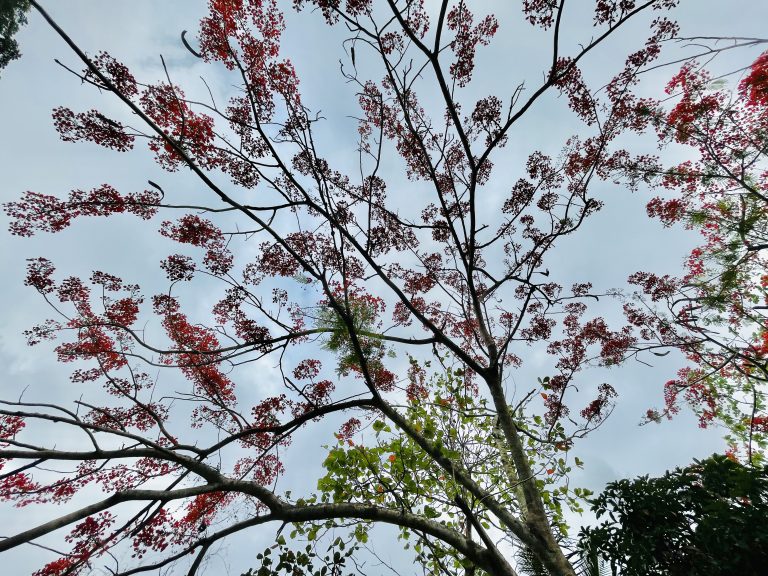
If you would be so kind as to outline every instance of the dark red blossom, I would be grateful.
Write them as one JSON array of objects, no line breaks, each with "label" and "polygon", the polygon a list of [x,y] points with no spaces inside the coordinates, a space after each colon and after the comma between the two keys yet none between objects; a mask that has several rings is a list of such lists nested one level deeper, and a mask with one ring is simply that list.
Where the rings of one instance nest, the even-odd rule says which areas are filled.
[{"label": "dark red blossom", "polygon": [[175,224],[167,220],[162,223],[160,231],[162,235],[181,243],[190,244],[194,246],[204,247],[212,243],[216,243],[221,242],[222,236],[221,231],[208,220],[199,217],[194,215],[186,215],[178,220]]},{"label": "dark red blossom", "polygon": [[234,383],[221,371],[219,355],[217,351],[220,347],[219,341],[212,329],[190,324],[185,314],[180,312],[180,308],[177,300],[167,295],[158,295],[153,297],[154,312],[163,318],[163,325],[167,334],[181,352],[171,354],[165,357],[165,363],[178,365],[183,373],[194,385],[196,393],[218,406],[231,406],[235,401]]},{"label": "dark red blossom", "polygon": [[554,10],[556,5],[553,0],[523,0],[523,10],[526,20],[531,24],[535,26],[539,26],[544,29],[550,28],[554,21]]},{"label": "dark red blossom", "polygon": [[419,37],[423,38],[429,30],[430,24],[430,19],[424,4],[424,0],[412,0],[407,4],[406,15],[406,20],[410,29]]},{"label": "dark red blossom", "polygon": [[41,489],[41,485],[34,481],[30,474],[23,472],[19,472],[11,474],[4,474],[0,479],[0,501],[16,500],[16,507],[22,507],[33,501],[34,497],[28,495],[33,495]]},{"label": "dark red blossom", "polygon": [[133,530],[132,537],[133,557],[138,558],[142,558],[149,550],[159,552],[163,551],[168,547],[172,541],[173,530],[173,523],[172,518],[165,508],[160,508],[152,513],[150,518],[142,522],[137,529]]},{"label": "dark red blossom", "polygon": [[[231,269],[233,257],[226,244],[224,235],[218,227],[208,220],[195,215],[186,215],[175,222],[165,221],[161,224],[160,233],[164,236],[181,243],[201,247],[206,249],[204,264],[213,274],[220,275],[225,274]],[[177,279],[181,279],[191,272],[189,262],[185,261],[180,257],[173,257],[173,262],[167,261],[168,270],[173,270],[174,274],[182,274]],[[173,264],[174,268],[170,268]]]},{"label": "dark red blossom", "polygon": [[[202,19],[200,25],[200,50],[204,59],[211,61],[222,61],[230,70],[235,68],[234,51],[238,48],[247,49],[250,53],[249,64],[261,63],[262,67],[270,58],[274,58],[279,52],[280,38],[284,28],[283,16],[278,9],[275,0],[210,0],[209,5],[209,15]],[[257,36],[252,33],[250,26],[257,31]]]},{"label": "dark red blossom", "polygon": [[667,227],[668,227],[684,219],[687,213],[688,205],[684,199],[674,198],[666,200],[657,197],[649,201],[646,208],[648,216],[657,218]]},{"label": "dark red blossom", "polygon": [[116,370],[126,365],[127,361],[117,346],[114,339],[108,335],[105,329],[97,324],[90,325],[86,323],[82,324],[78,321],[72,321],[70,327],[77,329],[77,341],[63,343],[56,347],[56,351],[59,361],[65,363],[80,360],[96,360],[104,371]]},{"label": "dark red blossom", "polygon": [[4,205],[4,210],[12,220],[8,228],[13,235],[32,237],[37,231],[50,232],[58,232],[68,227],[73,219],[82,216],[109,216],[114,214],[127,213],[133,214],[144,220],[151,218],[156,213],[160,200],[160,195],[152,190],[122,195],[110,185],[105,184],[88,192],[73,189],[67,200],[61,200],[53,196],[30,192],[26,192],[19,201],[11,202]]},{"label": "dark red blossom", "polygon": [[210,524],[213,517],[236,498],[237,494],[233,492],[210,492],[196,496],[186,505],[186,513],[180,520],[178,525],[192,527],[196,529],[201,523]]},{"label": "dark red blossom", "polygon": [[291,62],[287,60],[278,60],[281,36],[284,29],[284,19],[275,0],[217,0],[209,2],[209,15],[201,20],[200,31],[200,53],[206,61],[221,61],[230,70],[239,69],[248,85],[249,99],[256,112],[256,120],[263,122],[271,121],[275,110],[275,96],[280,95],[290,107],[300,105],[297,76]]},{"label": "dark red blossom", "polygon": [[362,425],[361,421],[356,418],[351,418],[341,426],[337,435],[338,439],[346,441],[351,439],[360,429]]},{"label": "dark red blossom", "polygon": [[294,378],[298,380],[307,379],[314,379],[320,372],[321,366],[322,366],[320,361],[315,359],[308,359],[300,362],[293,371]]},{"label": "dark red blossom", "polygon": [[[499,136],[501,129],[501,112],[502,104],[500,99],[495,96],[488,96],[488,97],[478,100],[472,113],[471,120],[475,124],[475,129],[479,132],[485,133],[486,137],[485,143],[487,147]],[[505,140],[499,143],[500,146],[504,144]]]},{"label": "dark red blossom", "polygon": [[581,416],[585,419],[593,423],[601,421],[606,417],[606,413],[611,400],[617,396],[615,389],[607,383],[603,383],[598,388],[598,397],[594,400],[586,407],[581,412]]},{"label": "dark red blossom", "polygon": [[[18,416],[4,415],[0,415],[0,439],[7,439],[14,438],[26,425],[23,418]],[[1,441],[0,445],[2,445]]]},{"label": "dark red blossom", "polygon": [[54,265],[48,259],[41,257],[27,260],[27,275],[24,284],[33,287],[42,293],[50,293],[54,290],[55,282],[50,278],[55,271]]},{"label": "dark red blossom", "polygon": [[166,83],[148,86],[142,93],[140,100],[145,112],[165,133],[166,137],[156,136],[149,140],[149,147],[156,155],[158,163],[170,171],[174,171],[187,162],[180,151],[194,158],[201,166],[210,168],[218,167],[220,160],[214,146],[213,120],[210,116],[194,112],[185,100],[183,91],[179,88]]},{"label": "dark red blossom", "polygon": [[597,103],[584,82],[581,71],[573,60],[565,57],[560,57],[552,71],[553,83],[560,91],[568,97],[570,107],[577,115],[589,125],[593,124],[597,119]]},{"label": "dark red blossom", "polygon": [[768,416],[762,415],[758,415],[751,418],[751,427],[755,430],[765,433],[768,433]]},{"label": "dark red blossom", "polygon": [[394,388],[396,380],[396,377],[394,373],[383,366],[379,365],[374,365],[369,367],[369,370],[373,385],[379,390],[383,392],[391,392]]},{"label": "dark red blossom", "polygon": [[132,149],[135,138],[133,134],[128,133],[125,128],[120,122],[110,119],[97,110],[92,110],[82,113],[75,113],[68,108],[60,107],[53,110],[54,125],[62,140],[66,142],[91,141],[102,146],[123,152]]},{"label": "dark red blossom", "polygon": [[699,419],[699,426],[704,429],[714,420],[718,413],[718,404],[712,387],[704,371],[698,368],[684,367],[678,371],[677,378],[668,381],[664,387],[665,410],[669,418],[680,411],[680,395],[682,394],[687,402],[696,407]]},{"label": "dark red blossom", "polygon": [[749,105],[754,106],[768,106],[768,52],[764,52],[751,64],[749,74],[742,80],[739,86],[739,91],[747,97]]},{"label": "dark red blossom", "polygon": [[177,254],[169,256],[162,261],[160,265],[165,272],[169,280],[174,281],[188,281],[193,278],[195,270],[195,265],[193,260],[187,256]]},{"label": "dark red blossom", "polygon": [[135,405],[129,408],[114,408],[106,407],[93,410],[85,417],[91,424],[108,429],[123,430],[131,428],[143,432],[150,430],[166,420],[168,416],[168,406],[157,403],[146,405]]},{"label": "dark red blossom", "polygon": [[428,395],[427,372],[412,356],[409,360],[408,379],[408,384],[406,388],[406,395],[409,401],[414,402],[425,399]]},{"label": "dark red blossom", "polygon": [[642,287],[644,293],[650,296],[653,301],[657,301],[674,295],[678,289],[678,281],[668,275],[659,276],[655,274],[646,272],[636,272],[629,277],[628,282]]},{"label": "dark red blossom", "polygon": [[677,142],[685,143],[697,133],[700,122],[708,118],[710,124],[723,104],[723,94],[709,90],[711,79],[710,75],[704,70],[698,69],[691,63],[682,67],[678,74],[674,76],[665,89],[668,94],[675,94],[677,90],[681,92],[681,98],[668,114],[664,125],[661,130],[661,134],[666,137],[673,137]]},{"label": "dark red blossom", "polygon": [[475,64],[476,51],[478,44],[488,45],[498,29],[498,22],[493,15],[489,15],[484,18],[477,25],[473,26],[474,16],[469,10],[464,0],[460,0],[448,13],[446,19],[447,28],[455,32],[455,40],[450,44],[457,60],[450,66],[450,73],[460,87],[466,86],[471,80]]},{"label": "dark red blossom", "polygon": [[329,380],[322,380],[317,382],[312,382],[308,384],[301,389],[301,397],[305,400],[292,403],[291,412],[294,417],[298,417],[320,407],[329,404],[331,397],[331,393],[335,390],[335,385]]},{"label": "dark red blossom", "polygon": [[[136,80],[127,67],[106,52],[100,50],[95,57],[89,60],[93,65],[116,89],[119,94],[129,97],[135,96],[138,92]],[[88,80],[97,84],[101,89],[111,89],[101,81],[91,68],[86,68],[83,72],[83,76]]]},{"label": "dark red blossom", "polygon": [[597,0],[595,6],[595,12],[594,21],[596,25],[605,24],[611,25],[625,16],[629,12],[635,9],[636,5],[636,0]]},{"label": "dark red blossom", "polygon": [[66,576],[70,575],[75,576],[83,571],[76,568],[77,563],[77,559],[73,557],[61,557],[47,564],[38,571],[34,572],[32,576]]},{"label": "dark red blossom", "polygon": [[288,407],[289,403],[285,395],[283,395],[266,398],[259,404],[251,409],[254,428],[273,426],[279,421],[278,415],[284,412]]}]

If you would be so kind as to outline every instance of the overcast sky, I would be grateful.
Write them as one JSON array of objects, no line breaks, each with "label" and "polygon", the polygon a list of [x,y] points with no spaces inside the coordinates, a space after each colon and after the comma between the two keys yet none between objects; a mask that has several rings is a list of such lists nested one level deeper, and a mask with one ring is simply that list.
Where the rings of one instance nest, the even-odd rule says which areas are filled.
[{"label": "overcast sky", "polygon": [[[0,77],[0,203],[13,200],[26,190],[63,196],[72,188],[89,189],[107,181],[125,192],[144,189],[148,179],[162,184],[166,191],[200,194],[199,186],[187,173],[164,173],[142,149],[123,155],[87,144],[74,145],[60,142],[51,124],[51,109],[62,104],[82,111],[96,106],[118,118],[126,116],[114,100],[86,87],[54,62],[54,57],[81,69],[59,37],[32,12],[29,23],[18,36],[24,58],[11,64]],[[1,397],[14,399],[24,390],[26,400],[70,401],[79,394],[68,380],[69,369],[58,365],[49,347],[27,348],[21,331],[50,316],[38,294],[23,286],[25,259],[43,255],[53,260],[61,274],[87,276],[95,269],[117,273],[128,281],[141,283],[148,295],[163,288],[163,276],[156,264],[173,249],[154,232],[154,226],[128,218],[79,222],[56,236],[40,235],[28,240],[9,236],[4,214],[0,239],[0,288],[5,305],[0,326]],[[576,454],[587,463],[584,471],[575,474],[573,484],[597,490],[611,479],[648,473],[652,475],[723,449],[718,430],[700,430],[689,413],[659,425],[638,427],[645,409],[662,404],[661,385],[677,370],[678,357],[655,361],[653,369],[635,362],[609,374],[620,395],[615,413],[601,428],[576,447]],[[194,31],[205,8],[203,1],[133,0],[129,2],[72,0],[42,2],[62,27],[90,54],[104,48],[127,65],[141,81],[161,78],[160,53],[165,57],[174,78],[191,95],[204,93],[202,74],[220,97],[231,87],[222,72],[202,65],[181,46],[178,36],[183,29]],[[628,274],[640,269],[676,273],[695,238],[681,232],[665,230],[643,215],[647,197],[603,184],[600,193],[607,207],[553,257],[558,275],[570,282],[590,280],[600,289],[620,287]],[[294,61],[299,73],[304,101],[329,119],[322,127],[322,142],[327,156],[337,167],[354,169],[354,90],[338,77],[338,60],[344,57],[338,29],[330,31],[315,14],[289,15],[283,53]],[[546,54],[520,24],[507,24],[518,17],[519,2],[495,2],[502,26],[492,48],[482,49],[473,90],[504,93],[524,79],[535,82]],[[496,161],[500,188],[489,190],[489,208],[514,180],[527,154],[538,147],[556,155],[565,138],[579,127],[561,102],[551,99],[532,111],[511,136],[510,144]],[[683,35],[730,36],[761,36],[768,21],[768,3],[763,0],[683,0],[678,15]],[[632,28],[583,65],[597,79],[642,41]],[[283,487],[303,487],[295,467],[308,462],[317,467],[324,457],[319,445],[331,442],[330,429],[326,439],[301,438],[288,459],[288,476]],[[239,574],[251,565],[254,546],[228,545],[211,564],[207,574]],[[28,545],[6,554],[1,572],[26,575],[48,560],[47,553]],[[50,510],[27,508],[22,513],[0,507],[0,535],[9,535],[40,519],[50,518]],[[588,0],[574,0],[566,19],[566,41],[579,42],[589,37],[579,8]],[[246,381],[269,390],[271,364],[261,363],[254,373],[239,374]],[[669,68],[646,76],[644,88],[658,95],[673,70]],[[718,65],[725,70],[747,65],[756,54],[743,52],[722,58]],[[241,542],[265,544],[273,532],[246,535]],[[535,377],[540,366],[534,358],[516,380]],[[209,309],[214,298],[203,293],[195,303],[201,311]],[[383,548],[384,554],[397,557],[397,543]],[[485,9],[492,2],[474,2]]]}]

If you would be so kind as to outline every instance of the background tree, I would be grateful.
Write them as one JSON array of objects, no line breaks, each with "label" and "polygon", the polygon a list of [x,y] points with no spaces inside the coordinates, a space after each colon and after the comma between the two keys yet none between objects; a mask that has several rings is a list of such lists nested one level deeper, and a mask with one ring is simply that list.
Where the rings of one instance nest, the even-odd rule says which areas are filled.
[{"label": "background tree", "polygon": [[609,514],[611,518],[592,528],[583,529],[580,538],[581,547],[608,559],[613,572],[627,576],[664,575],[705,575],[710,576],[740,574],[756,576],[763,573],[768,562],[768,532],[764,519],[768,510],[768,469],[742,465],[724,456],[716,455],[684,468],[678,468],[659,478],[642,477],[637,479],[611,482],[593,503],[592,509],[599,519]]},{"label": "background tree", "polygon": [[20,26],[26,23],[26,18],[25,14],[29,9],[29,3],[25,0],[0,0],[0,69],[4,68],[13,60],[18,59],[21,55],[17,41],[13,38]]},{"label": "background tree", "polygon": [[[322,115],[313,112],[290,62],[280,54],[285,21],[275,1],[214,0],[195,43],[182,36],[191,54],[231,74],[238,87],[225,103],[187,99],[167,68],[160,82],[139,82],[123,64],[104,52],[88,57],[34,0],[31,4],[63,38],[86,68],[75,75],[126,109],[124,122],[97,111],[54,110],[54,123],[64,141],[90,141],[124,153],[143,140],[167,171],[190,170],[210,195],[198,205],[165,184],[126,194],[107,184],[59,198],[30,191],[5,207],[16,235],[63,231],[77,218],[128,213],[149,221],[160,211],[182,213],[159,224],[159,235],[185,246],[161,262],[169,287],[150,298],[154,323],[142,323],[145,300],[139,286],[99,270],[87,280],[59,276],[46,258],[30,260],[26,282],[46,298],[56,317],[28,330],[30,344],[56,339],[59,360],[72,363],[76,402],[69,406],[9,398],[1,411],[0,497],[19,505],[72,503],[71,511],[0,541],[0,552],[68,527],[70,550],[37,572],[43,576],[86,573],[103,561],[117,575],[153,571],[191,558],[188,573],[195,574],[216,542],[243,530],[272,523],[280,532],[260,571],[354,564],[348,548],[365,544],[370,523],[395,525],[413,548],[425,571],[515,575],[514,554],[522,551],[552,574],[575,575],[578,551],[568,538],[563,511],[585,495],[568,485],[568,449],[607,417],[617,392],[607,382],[595,386],[589,399],[577,394],[585,367],[617,364],[638,345],[630,326],[610,327],[595,308],[598,297],[585,277],[566,289],[551,279],[551,250],[602,207],[590,185],[624,170],[625,152],[609,150],[621,135],[648,127],[650,103],[631,95],[639,73],[658,57],[662,42],[675,36],[676,26],[663,15],[676,1],[594,2],[593,29],[576,41],[564,41],[565,2],[522,2],[522,20],[538,28],[549,56],[537,86],[519,85],[502,96],[469,92],[477,55],[503,25],[492,15],[475,15],[465,2],[443,2],[430,14],[420,1],[295,2],[350,32],[341,75],[358,90],[359,171],[344,175],[321,152]],[[584,132],[568,140],[557,159],[534,151],[513,176],[492,167],[522,118],[549,94],[562,95]],[[322,418],[339,426],[316,493],[292,495],[279,489],[285,454],[293,437]],[[588,87],[579,67],[644,11],[650,13],[650,38],[623,63],[600,93]],[[272,395],[237,382],[252,363],[265,357],[278,365],[282,390]],[[550,353],[548,376],[516,386],[511,376],[534,349]],[[193,288],[221,295],[206,319],[192,317]],[[330,555],[291,549],[283,533],[302,542],[330,534]],[[45,437],[53,425],[77,431],[81,440],[67,447]],[[109,555],[127,547],[133,553],[130,566]],[[492,183],[506,191],[496,202],[489,191]]]}]

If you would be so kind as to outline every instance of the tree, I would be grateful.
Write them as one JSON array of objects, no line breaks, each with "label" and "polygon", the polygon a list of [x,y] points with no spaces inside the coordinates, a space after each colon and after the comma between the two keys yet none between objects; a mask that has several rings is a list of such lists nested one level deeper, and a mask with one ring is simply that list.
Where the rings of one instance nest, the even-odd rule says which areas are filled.
[{"label": "tree", "polygon": [[26,23],[26,17],[25,13],[29,10],[29,4],[24,0],[0,0],[0,69],[4,68],[13,60],[18,59],[21,55],[17,42],[13,37],[17,32],[20,26]]},{"label": "tree", "polygon": [[[191,54],[230,73],[238,86],[226,105],[189,100],[170,77],[155,83],[138,82],[127,67],[105,52],[88,57],[35,0],[30,3],[61,36],[85,67],[78,78],[125,106],[131,125],[95,111],[54,110],[54,123],[64,141],[90,141],[124,153],[143,140],[167,171],[190,170],[210,193],[210,203],[192,204],[151,181],[148,190],[126,193],[109,184],[61,198],[29,191],[6,207],[12,233],[23,236],[62,231],[80,217],[131,214],[147,222],[161,211],[182,213],[160,224],[159,234],[189,248],[162,261],[169,288],[151,297],[151,310],[166,339],[139,321],[145,301],[139,286],[105,271],[94,271],[89,280],[58,276],[50,259],[30,260],[26,283],[40,293],[58,316],[28,330],[30,345],[54,339],[59,360],[74,365],[71,378],[78,399],[71,407],[23,400],[3,402],[0,497],[21,506],[89,500],[87,504],[0,542],[0,552],[68,527],[71,550],[36,573],[44,576],[85,573],[119,547],[132,547],[135,565],[109,567],[120,575],[155,570],[193,556],[188,573],[196,573],[212,545],[236,532],[268,524],[287,526],[291,543],[331,535],[327,559],[313,548],[295,551],[280,530],[273,553],[264,551],[260,571],[341,570],[374,523],[396,525],[427,572],[514,575],[514,553],[525,554],[550,574],[576,575],[578,551],[568,539],[563,507],[578,510],[585,493],[568,486],[568,449],[609,415],[616,390],[602,382],[587,401],[574,405],[582,371],[592,364],[615,365],[641,344],[629,326],[611,327],[592,307],[600,297],[585,278],[567,290],[551,279],[548,258],[556,244],[576,232],[601,206],[590,185],[623,173],[626,151],[610,149],[623,133],[643,131],[652,121],[649,102],[632,95],[639,73],[657,59],[663,42],[675,36],[677,26],[663,15],[676,1],[595,2],[594,29],[578,43],[564,43],[564,2],[524,1],[522,17],[546,38],[547,64],[536,88],[470,99],[476,54],[492,41],[500,25],[494,15],[476,16],[465,2],[443,2],[430,14],[421,1],[295,1],[296,9],[314,9],[329,24],[347,27],[349,55],[340,72],[358,91],[359,174],[345,174],[333,167],[318,145],[323,117],[312,111],[291,63],[279,53],[285,21],[274,0],[212,0],[196,46],[181,35]],[[562,95],[586,134],[569,138],[557,159],[535,151],[509,185],[492,163],[522,118],[550,93]],[[316,493],[295,496],[279,490],[283,454],[292,438],[323,419],[340,426]],[[620,68],[601,92],[588,88],[579,66],[646,10],[653,15],[649,38]],[[265,357],[279,364],[282,393],[251,400],[237,381],[245,366]],[[536,347],[551,355],[550,375],[516,390],[509,377]],[[222,294],[205,323],[191,316],[188,294],[195,285],[209,292],[213,281]],[[83,443],[70,449],[42,441],[47,424],[78,430]],[[485,222],[489,186],[497,180],[509,190],[493,209],[503,220]],[[49,463],[72,463],[74,471],[53,473]],[[246,242],[253,248],[248,258],[235,247]],[[109,495],[93,499],[93,486]]]},{"label": "tree", "polygon": [[768,333],[765,312],[768,299],[765,251],[768,247],[766,180],[768,140],[768,51],[749,65],[734,94],[728,89],[726,79],[715,80],[696,62],[687,63],[667,86],[666,93],[675,99],[668,110],[660,106],[648,111],[663,145],[678,144],[695,150],[696,160],[665,167],[657,159],[646,157],[626,162],[628,174],[635,180],[645,180],[666,191],[668,196],[651,199],[647,212],[668,227],[678,223],[699,231],[704,241],[690,253],[682,279],[642,272],[629,279],[640,287],[643,296],[626,308],[628,318],[651,340],[681,348],[691,363],[665,385],[666,406],[662,412],[649,411],[650,420],[677,413],[682,398],[697,410],[702,427],[716,421],[728,428],[732,454],[740,453],[746,460],[760,467],[765,461],[765,451],[768,446],[768,415],[766,404]]},{"label": "tree", "polygon": [[678,468],[659,478],[644,477],[610,483],[593,503],[592,509],[599,519],[609,513],[611,519],[595,527],[583,530],[580,536],[581,547],[608,559],[614,573],[630,576],[659,575],[704,575],[711,576],[739,574],[756,576],[763,573],[768,560],[768,533],[764,519],[768,510],[768,467],[760,468],[742,465],[724,456],[715,455],[685,468]]}]

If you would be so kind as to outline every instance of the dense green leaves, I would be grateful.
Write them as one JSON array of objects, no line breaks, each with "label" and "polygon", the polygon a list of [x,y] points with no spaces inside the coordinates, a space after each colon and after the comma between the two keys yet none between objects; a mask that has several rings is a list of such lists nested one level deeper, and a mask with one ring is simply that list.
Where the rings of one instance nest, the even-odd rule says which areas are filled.
[{"label": "dense green leaves", "polygon": [[20,26],[27,23],[26,14],[29,8],[29,4],[27,0],[0,0],[0,71],[4,68],[13,60],[18,59],[21,55],[18,44],[14,37]]},{"label": "dense green leaves", "polygon": [[626,479],[611,483],[593,503],[592,509],[599,519],[607,515],[609,519],[597,527],[583,530],[581,534],[581,547],[606,558],[614,571],[626,576],[725,576],[729,575],[754,576],[765,574],[768,556],[768,468],[747,467],[722,456],[716,455],[685,468],[678,468],[659,478],[640,477],[634,480]]}]

